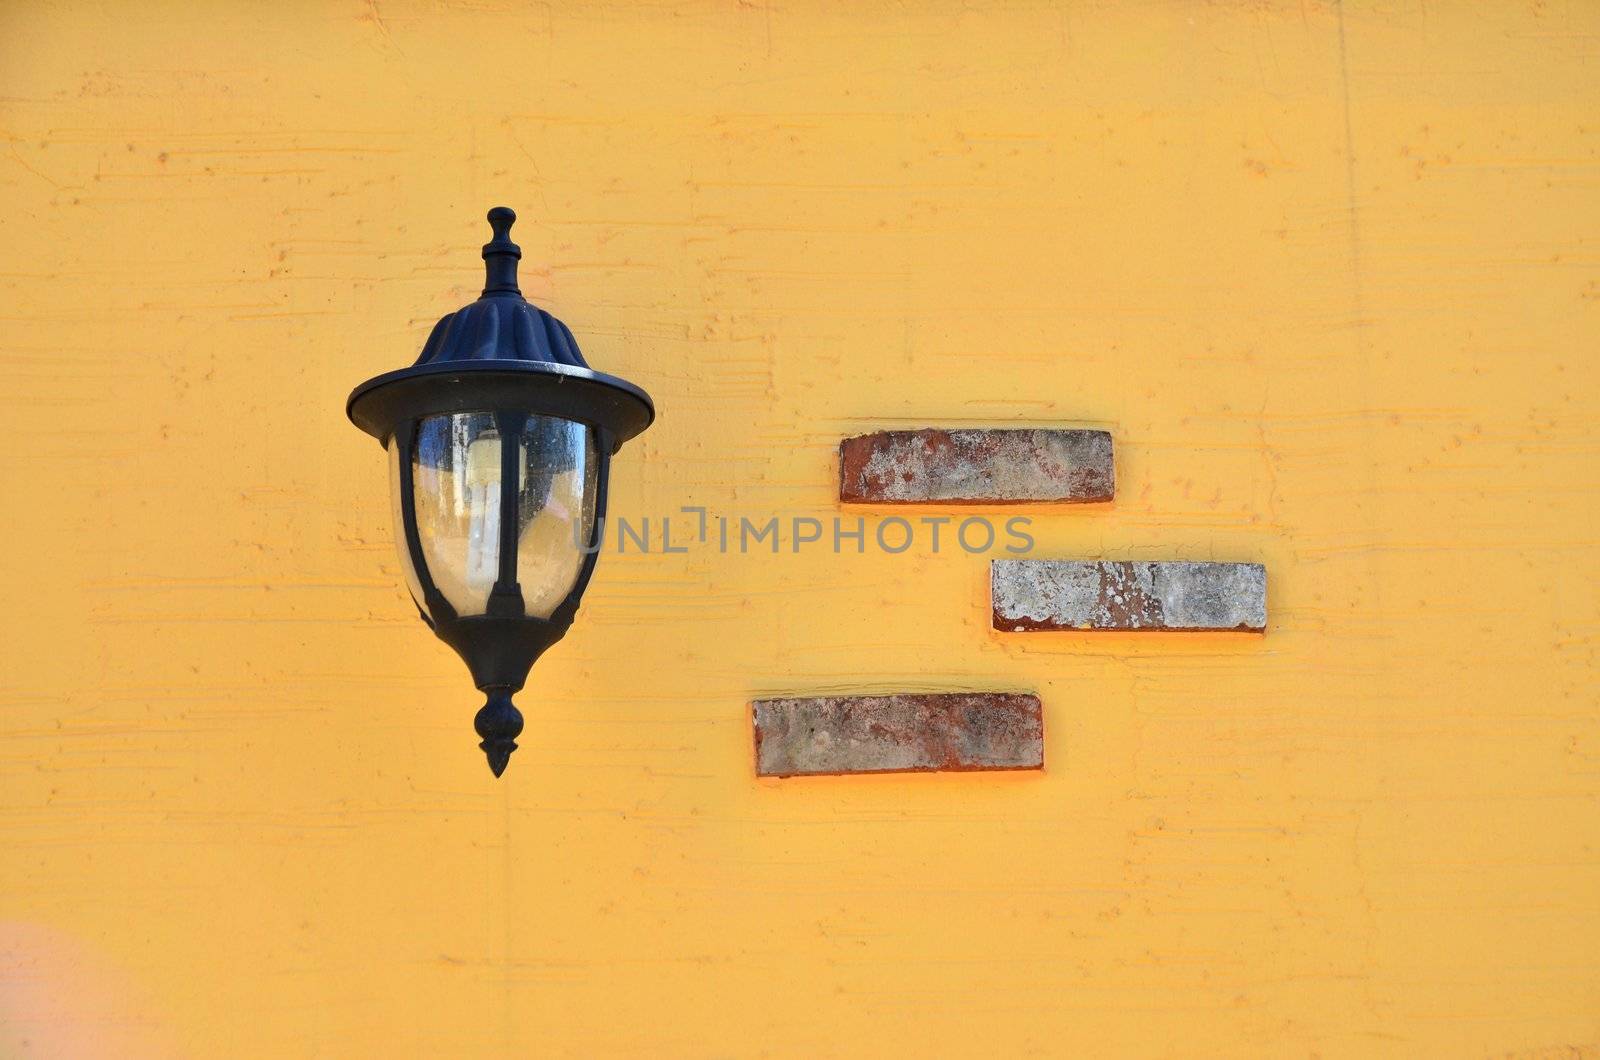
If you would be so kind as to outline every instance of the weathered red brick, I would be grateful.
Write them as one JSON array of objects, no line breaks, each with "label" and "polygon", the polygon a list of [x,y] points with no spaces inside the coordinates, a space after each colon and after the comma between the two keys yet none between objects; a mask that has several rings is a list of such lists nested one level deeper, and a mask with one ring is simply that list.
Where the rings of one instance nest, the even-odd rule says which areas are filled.
[{"label": "weathered red brick", "polygon": [[938,503],[1095,502],[1112,500],[1114,492],[1113,448],[1110,433],[1098,430],[1040,429],[928,429],[916,431],[889,431],[845,439],[840,445],[840,500],[849,503]]},{"label": "weathered red brick", "polygon": [[1063,560],[995,560],[991,566],[993,628],[1013,632],[1044,630],[1161,630],[1184,631],[1227,630],[1262,631],[1266,623],[1266,571],[1254,563],[1069,561]]},{"label": "weathered red brick", "polygon": [[890,695],[768,699],[752,702],[757,774],[772,777],[864,773],[1040,769],[1043,765],[1042,704],[1036,695],[999,692],[968,693],[907,693]]}]

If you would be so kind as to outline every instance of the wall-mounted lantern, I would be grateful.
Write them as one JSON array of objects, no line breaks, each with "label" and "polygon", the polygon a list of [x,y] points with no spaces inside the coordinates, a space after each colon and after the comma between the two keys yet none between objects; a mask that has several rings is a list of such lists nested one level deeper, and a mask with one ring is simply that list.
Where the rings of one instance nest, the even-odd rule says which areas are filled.
[{"label": "wall-mounted lantern", "polygon": [[350,420],[388,449],[396,540],[406,581],[425,623],[463,658],[487,700],[474,721],[493,774],[502,775],[524,724],[511,696],[523,687],[533,662],[567,632],[593,570],[601,543],[611,454],[653,422],[654,405],[641,387],[588,368],[568,327],[524,299],[516,283],[520,248],[509,239],[514,211],[498,206],[487,213],[494,237],[482,250],[488,280],[479,300],[439,320],[413,366],[374,377],[355,388],[346,405]]}]

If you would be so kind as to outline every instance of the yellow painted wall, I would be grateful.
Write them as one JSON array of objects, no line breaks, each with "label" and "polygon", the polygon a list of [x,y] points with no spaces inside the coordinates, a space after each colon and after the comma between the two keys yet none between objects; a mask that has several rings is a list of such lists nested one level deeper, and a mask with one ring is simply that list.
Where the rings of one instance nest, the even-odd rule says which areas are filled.
[{"label": "yellow painted wall", "polygon": [[[1597,708],[1596,312],[1600,310],[1600,5],[1590,2],[900,4],[135,3],[11,1],[0,7],[0,476],[5,530],[0,709],[0,1055],[81,1057],[728,1056],[924,1055],[1566,1057],[1600,1054],[1600,712]],[[352,384],[413,358],[434,319],[476,295],[486,206],[518,208],[526,291],[570,324],[593,362],[647,385],[662,415],[616,467],[619,510],[833,515],[837,438],[883,425],[1068,423],[1109,427],[1119,447],[1116,505],[1039,514],[1036,555],[1264,560],[1271,576],[1266,637],[1000,636],[987,630],[985,562],[956,554],[606,556],[572,635],[534,670],[523,749],[494,783],[469,731],[480,697],[406,602],[392,548],[382,455],[342,414]],[[1037,689],[1046,704],[1048,772],[757,782],[745,703],[758,692]]]}]

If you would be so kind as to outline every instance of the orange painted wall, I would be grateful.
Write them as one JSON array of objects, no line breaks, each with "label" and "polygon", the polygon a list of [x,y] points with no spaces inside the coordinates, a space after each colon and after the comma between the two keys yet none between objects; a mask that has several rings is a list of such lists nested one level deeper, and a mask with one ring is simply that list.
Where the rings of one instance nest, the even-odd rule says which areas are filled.
[{"label": "orange painted wall", "polygon": [[[0,687],[0,1055],[81,1057],[712,1056],[938,1055],[1451,1057],[1600,1055],[1600,714],[1596,700],[1596,315],[1600,308],[1600,7],[1590,3],[709,4],[336,3],[0,4],[0,496],[5,497]],[[606,556],[573,634],[534,671],[523,750],[496,784],[472,741],[473,694],[460,664],[416,622],[393,558],[382,453],[342,417],[350,385],[413,357],[433,320],[475,294],[486,206],[517,207],[526,291],[576,330],[592,360],[651,388],[662,417],[616,467],[619,509],[833,516],[837,438],[883,425],[1068,423],[1115,432],[1120,493],[1113,507],[1039,514],[1036,555],[1262,560],[1271,572],[1271,631],[1264,637],[1002,636],[987,629],[985,563],[957,554]],[[985,688],[1036,689],[1046,704],[1045,774],[755,780],[745,702],[757,693]]]}]

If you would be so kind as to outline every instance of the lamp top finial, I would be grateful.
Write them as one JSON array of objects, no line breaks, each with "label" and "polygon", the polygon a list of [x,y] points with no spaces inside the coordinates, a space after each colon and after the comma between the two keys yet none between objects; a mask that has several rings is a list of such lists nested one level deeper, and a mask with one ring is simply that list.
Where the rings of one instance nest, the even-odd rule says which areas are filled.
[{"label": "lamp top finial", "polygon": [[488,210],[487,217],[493,231],[493,239],[482,247],[482,255],[486,263],[486,284],[483,294],[487,295],[495,293],[521,294],[517,283],[517,262],[521,255],[520,247],[510,239],[510,230],[516,219],[516,213],[508,207],[497,206]]},{"label": "lamp top finial", "polygon": [[509,241],[509,230],[516,220],[516,214],[510,207],[497,206],[490,209],[487,214],[487,218],[492,228],[496,242]]}]

